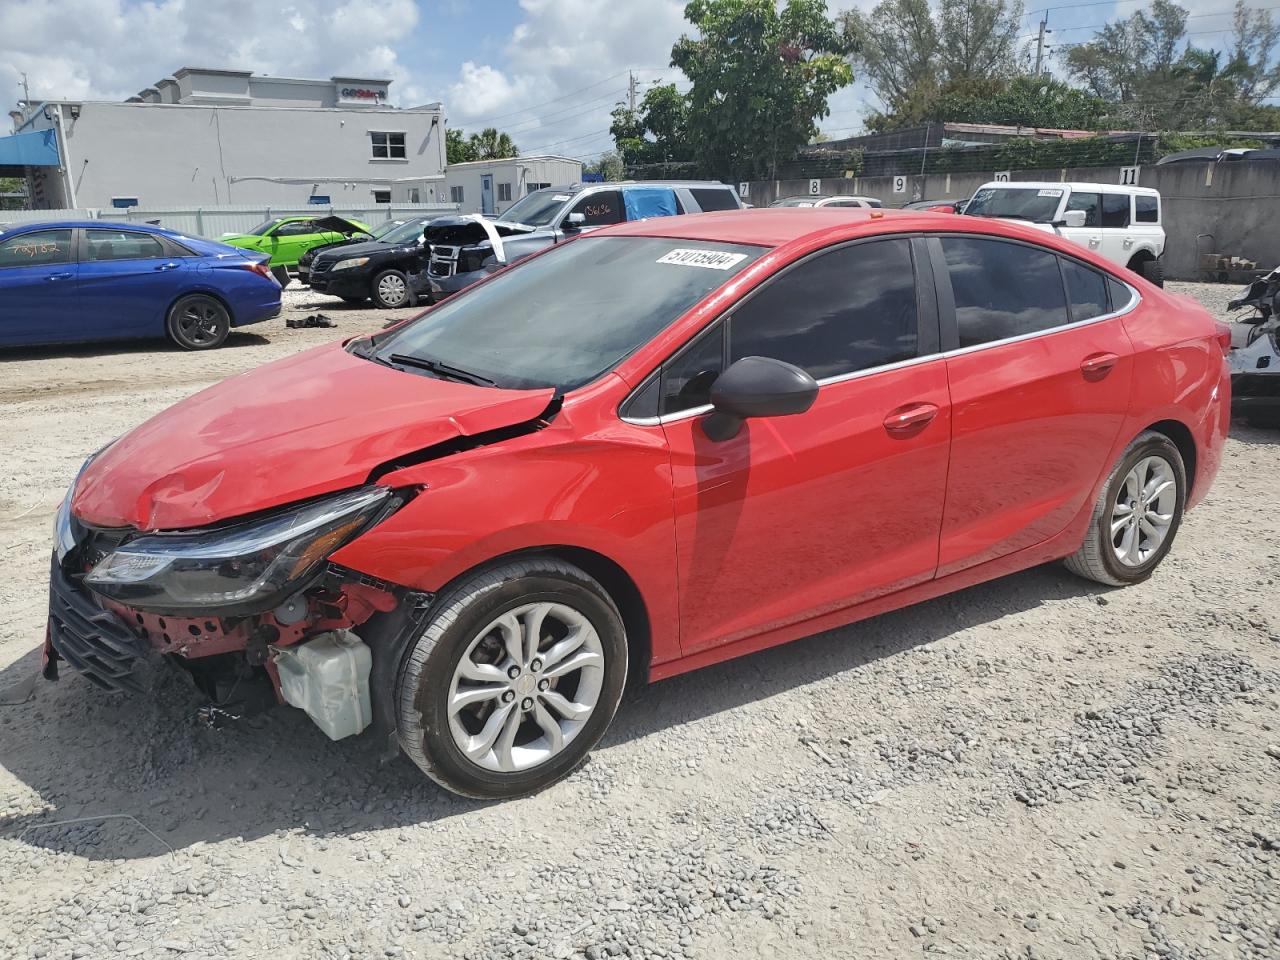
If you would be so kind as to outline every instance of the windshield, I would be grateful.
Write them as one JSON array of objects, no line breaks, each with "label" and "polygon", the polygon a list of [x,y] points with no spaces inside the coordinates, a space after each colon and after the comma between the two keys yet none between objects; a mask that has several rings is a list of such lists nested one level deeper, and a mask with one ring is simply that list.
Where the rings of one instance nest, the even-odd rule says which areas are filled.
[{"label": "windshield", "polygon": [[247,232],[248,235],[253,235],[260,236],[264,235],[272,228],[282,221],[278,218],[265,221]]},{"label": "windshield", "polygon": [[779,207],[810,207],[814,205],[815,201],[813,198],[805,197],[792,197],[773,202],[770,206]]},{"label": "windshield", "polygon": [[404,225],[405,221],[389,220],[373,228],[368,235],[375,239],[382,239],[402,225]]},{"label": "windshield", "polygon": [[764,252],[764,248],[727,243],[642,237],[583,237],[516,266],[432,310],[380,341],[373,355],[387,363],[396,355],[436,362],[510,390],[552,386],[562,393],[589,382],[610,369]]},{"label": "windshield", "polygon": [[545,226],[552,222],[564,203],[572,199],[573,195],[571,191],[553,188],[536,191],[526,196],[500,215],[499,219],[509,222],[526,224],[532,226]]},{"label": "windshield", "polygon": [[965,209],[966,214],[975,216],[1024,219],[1047,224],[1053,221],[1065,190],[1060,188],[983,188],[977,191]]},{"label": "windshield", "polygon": [[393,229],[380,234],[375,233],[375,237],[385,243],[392,244],[405,244],[414,242],[422,239],[424,226],[426,221],[416,219],[411,221],[401,223]]}]

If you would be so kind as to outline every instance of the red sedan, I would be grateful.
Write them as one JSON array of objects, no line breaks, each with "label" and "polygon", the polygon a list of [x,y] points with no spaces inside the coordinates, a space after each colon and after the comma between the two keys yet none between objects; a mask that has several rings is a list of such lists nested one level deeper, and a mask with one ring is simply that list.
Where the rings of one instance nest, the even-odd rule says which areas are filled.
[{"label": "red sedan", "polygon": [[281,700],[302,707],[333,738],[373,728],[378,749],[401,750],[444,787],[472,796],[509,797],[537,790],[575,770],[612,720],[627,680],[657,680],[1057,559],[1077,574],[1117,587],[1146,579],[1169,551],[1185,511],[1204,497],[1218,469],[1229,416],[1228,332],[1201,309],[1072,244],[1005,221],[917,213],[769,209],[650,220],[597,231],[553,248],[388,331],[312,350],[227,380],[176,405],[95,454],[74,483],[56,523],[46,674],[64,660],[107,689],[135,688],[137,659],[161,651],[186,668],[225,715]]}]

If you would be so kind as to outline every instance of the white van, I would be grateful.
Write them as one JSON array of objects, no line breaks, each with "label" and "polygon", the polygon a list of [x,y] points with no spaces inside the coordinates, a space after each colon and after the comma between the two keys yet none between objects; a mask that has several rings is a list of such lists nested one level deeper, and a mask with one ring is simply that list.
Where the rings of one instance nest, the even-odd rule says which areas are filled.
[{"label": "white van", "polygon": [[965,210],[965,215],[1023,220],[1091,249],[1117,264],[1138,273],[1156,285],[1163,285],[1164,274],[1162,256],[1165,245],[1160,194],[1155,189],[1111,184],[1052,182],[1002,182],[988,182],[977,189]]}]

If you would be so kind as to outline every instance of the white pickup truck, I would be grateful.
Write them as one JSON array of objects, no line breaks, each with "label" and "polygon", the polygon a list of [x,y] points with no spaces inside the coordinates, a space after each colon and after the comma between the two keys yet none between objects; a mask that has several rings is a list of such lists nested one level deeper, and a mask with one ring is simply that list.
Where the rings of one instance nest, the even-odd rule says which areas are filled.
[{"label": "white pickup truck", "polygon": [[1164,273],[1162,257],[1165,245],[1160,194],[1155,189],[1123,185],[1072,182],[1000,182],[984,183],[974,194],[965,209],[965,215],[984,216],[1028,221],[1039,228],[1056,233],[1100,254],[1115,263],[1139,274],[1157,285],[1163,285]]}]

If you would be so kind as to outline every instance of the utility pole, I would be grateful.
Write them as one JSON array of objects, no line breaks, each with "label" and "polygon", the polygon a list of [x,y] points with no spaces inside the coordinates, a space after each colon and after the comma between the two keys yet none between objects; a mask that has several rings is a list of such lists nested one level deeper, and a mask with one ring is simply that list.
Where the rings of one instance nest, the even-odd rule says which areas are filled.
[{"label": "utility pole", "polygon": [[629,79],[628,94],[629,108],[630,112],[634,113],[636,109],[636,100],[637,96],[638,82],[633,73],[629,71]]},{"label": "utility pole", "polygon": [[1046,34],[1052,32],[1047,29],[1048,14],[1050,10],[1046,9],[1040,22],[1038,35],[1034,74],[1038,77],[1042,72],[1042,65],[1044,60],[1045,48]]}]

